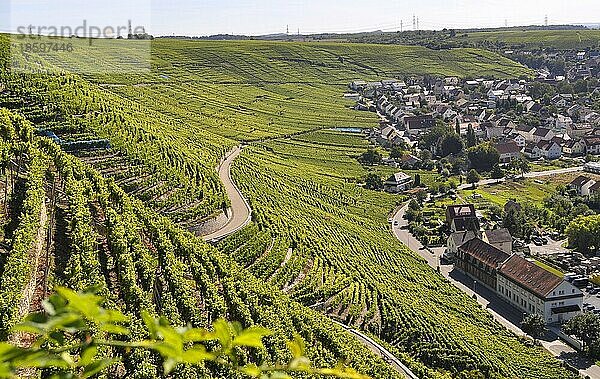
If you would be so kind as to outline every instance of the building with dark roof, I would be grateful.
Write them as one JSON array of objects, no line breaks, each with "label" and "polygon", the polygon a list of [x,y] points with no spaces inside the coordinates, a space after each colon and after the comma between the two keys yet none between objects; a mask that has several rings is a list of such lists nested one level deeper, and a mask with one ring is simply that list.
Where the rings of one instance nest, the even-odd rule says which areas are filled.
[{"label": "building with dark roof", "polygon": [[455,268],[461,271],[476,281],[485,285],[495,291],[497,282],[497,276],[496,272],[499,266],[504,262],[510,258],[509,254],[489,244],[478,238],[476,238],[467,242],[458,248],[456,256]]},{"label": "building with dark roof", "polygon": [[435,119],[430,115],[421,115],[419,116],[405,116],[403,120],[406,131],[411,135],[416,135],[424,133],[432,129],[435,125]]},{"label": "building with dark roof", "polygon": [[452,261],[454,260],[458,251],[458,248],[467,242],[478,237],[473,231],[462,231],[460,232],[455,232],[450,235],[447,240],[445,259]]},{"label": "building with dark roof", "polygon": [[562,323],[577,315],[582,309],[583,295],[582,291],[560,277],[517,255],[512,255],[509,259],[500,265],[498,269],[497,288],[496,292],[505,300],[522,311],[531,314],[535,313],[543,315],[547,323]]},{"label": "building with dark roof", "polygon": [[466,231],[469,230],[478,233],[480,229],[480,225],[477,216],[475,208],[473,204],[465,204],[463,205],[451,205],[447,207],[446,214],[446,221],[448,226],[452,232]]},{"label": "building with dark roof", "polygon": [[408,175],[402,172],[398,172],[387,179],[384,183],[384,191],[391,193],[398,193],[403,192],[411,188],[413,183],[412,178]]},{"label": "building with dark roof", "polygon": [[499,249],[507,253],[511,254],[513,246],[512,243],[513,242],[512,237],[508,229],[504,228],[489,230],[484,231],[482,235],[482,240]]}]

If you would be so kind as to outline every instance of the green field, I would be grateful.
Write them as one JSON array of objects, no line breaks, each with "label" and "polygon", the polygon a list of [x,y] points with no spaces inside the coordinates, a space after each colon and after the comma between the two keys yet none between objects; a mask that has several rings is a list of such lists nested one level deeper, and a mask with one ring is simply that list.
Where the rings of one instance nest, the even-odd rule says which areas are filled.
[{"label": "green field", "polygon": [[502,30],[504,31],[482,32],[476,32],[466,33],[466,37],[459,34],[456,38],[457,41],[467,41],[475,43],[504,43],[507,47],[516,46],[525,46],[531,48],[535,48],[552,47],[558,49],[574,49],[597,48],[600,43],[600,30],[530,30],[526,31],[510,30]]},{"label": "green field", "polygon": [[[152,46],[152,72],[144,74],[89,74],[82,77],[65,73],[35,74],[2,72],[2,105],[26,116],[39,127],[51,129],[64,138],[99,137],[111,139],[113,150],[84,158],[153,210],[121,210],[119,197],[116,214],[124,213],[124,228],[150,234],[152,244],[147,252],[136,238],[130,240],[133,258],[152,263],[142,269],[166,275],[165,306],[175,323],[206,323],[208,313],[242,320],[246,323],[265,323],[283,333],[292,324],[314,344],[311,354],[321,363],[347,358],[356,367],[377,377],[389,377],[388,370],[377,362],[370,368],[364,365],[372,357],[357,347],[348,336],[339,334],[326,319],[305,306],[369,332],[388,343],[424,378],[456,378],[462,371],[478,370],[488,378],[570,378],[559,362],[539,347],[530,347],[499,324],[475,302],[427,266],[419,256],[391,238],[386,216],[403,198],[361,189],[355,182],[368,172],[355,159],[368,145],[358,136],[326,130],[338,126],[372,127],[377,124],[373,114],[354,112],[342,96],[348,81],[421,74],[513,77],[529,72],[521,66],[490,52],[471,49],[437,51],[416,47],[346,44],[316,44],[261,42],[207,42],[156,40]],[[214,168],[226,151],[242,140],[251,142],[233,168],[233,176],[253,208],[252,225],[218,245],[218,252],[162,218],[154,221],[154,210],[185,226],[220,209],[226,200]],[[95,46],[93,56],[80,45],[74,54],[58,57],[73,68],[87,64],[112,65],[119,49],[128,49],[127,41],[112,41],[107,51]],[[82,182],[80,192],[106,202],[112,196],[99,185],[88,184],[78,171],[70,175],[68,168],[64,174]],[[91,249],[85,257],[102,256],[98,264],[102,272],[112,272],[115,256]],[[194,314],[195,289],[207,284],[211,302],[199,302],[204,313]],[[78,196],[84,220],[95,205]],[[275,316],[283,312],[279,306],[294,309],[292,315]],[[129,297],[119,297],[118,306],[128,307]],[[211,265],[196,264],[195,258],[211,260]],[[50,71],[51,56],[40,66]],[[105,273],[107,283],[118,289],[111,276]],[[302,315],[319,321],[303,321]]]}]

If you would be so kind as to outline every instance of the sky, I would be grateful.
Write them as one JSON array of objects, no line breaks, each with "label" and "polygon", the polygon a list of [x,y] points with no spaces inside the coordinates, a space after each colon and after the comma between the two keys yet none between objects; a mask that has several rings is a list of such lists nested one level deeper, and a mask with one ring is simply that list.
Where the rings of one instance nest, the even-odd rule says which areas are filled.
[{"label": "sky", "polygon": [[305,34],[331,32],[398,31],[403,23],[403,30],[413,30],[413,15],[418,19],[419,29],[430,29],[535,25],[543,25],[547,15],[549,24],[600,24],[600,0],[413,0],[289,0],[284,2],[271,0],[125,0],[84,1],[80,0],[0,0],[0,31],[16,32],[20,28],[31,25],[38,27],[67,26],[74,28],[82,25],[85,19],[87,27],[93,25],[100,28],[126,26],[131,19],[134,26],[142,25],[153,35],[180,35],[199,36],[217,34],[236,34],[255,35],[285,33],[288,27],[291,34],[300,33]]}]

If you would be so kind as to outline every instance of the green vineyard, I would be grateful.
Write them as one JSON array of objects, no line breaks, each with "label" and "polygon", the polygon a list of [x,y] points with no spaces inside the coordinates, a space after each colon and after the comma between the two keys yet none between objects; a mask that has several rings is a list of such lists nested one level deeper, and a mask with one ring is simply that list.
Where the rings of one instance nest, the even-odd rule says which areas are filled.
[{"label": "green vineyard", "polygon": [[[356,183],[368,173],[355,159],[369,147],[360,136],[334,128],[368,128],[378,125],[374,113],[354,111],[342,95],[350,80],[437,75],[516,77],[530,73],[526,68],[490,52],[471,49],[435,51],[419,47],[317,43],[153,41],[150,73],[110,73],[77,75],[56,69],[97,63],[110,68],[115,51],[136,48],[125,41],[107,42],[106,48],[85,49],[84,41],[76,41],[75,53],[42,58],[37,73],[13,72],[10,65],[27,65],[36,57],[15,57],[5,52],[0,106],[11,111],[4,111],[5,182],[17,204],[5,205],[20,221],[4,232],[12,253],[0,256],[0,331],[4,332],[27,313],[36,310],[54,284],[78,289],[97,284],[112,305],[138,320],[142,309],[167,316],[172,323],[206,326],[221,315],[247,326],[258,324],[275,331],[262,357],[248,356],[248,360],[285,361],[285,343],[297,330],[310,346],[309,357],[315,364],[333,366],[339,359],[375,378],[390,378],[399,374],[332,322],[331,318],[365,331],[380,340],[422,378],[454,378],[475,370],[487,378],[571,378],[572,374],[540,347],[532,347],[497,323],[484,309],[428,267],[418,255],[391,238],[386,215],[405,199],[362,189]],[[186,230],[227,208],[228,202],[215,169],[222,156],[241,141],[246,145],[231,174],[252,207],[252,224],[212,247]],[[123,357],[124,368],[135,377],[159,376],[159,362],[152,354],[129,355],[121,351],[105,352]],[[111,148],[67,154],[47,138],[30,136],[36,131],[53,132],[61,141],[109,140]],[[229,377],[233,374],[207,364],[198,368],[182,367],[176,377]],[[48,246],[41,246],[35,266],[29,256],[46,219],[50,222]],[[44,289],[28,296],[30,277],[46,279]]]}]

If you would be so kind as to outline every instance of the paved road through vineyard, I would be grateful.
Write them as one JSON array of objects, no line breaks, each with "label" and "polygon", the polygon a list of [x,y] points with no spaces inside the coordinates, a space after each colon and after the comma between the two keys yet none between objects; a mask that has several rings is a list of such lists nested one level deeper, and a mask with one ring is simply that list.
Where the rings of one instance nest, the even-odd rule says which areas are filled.
[{"label": "paved road through vineyard", "polygon": [[228,222],[220,229],[208,235],[203,236],[204,240],[209,241],[220,240],[238,231],[249,223],[251,219],[251,209],[248,202],[244,197],[234,182],[231,177],[231,167],[236,158],[240,155],[242,148],[237,147],[228,153],[225,158],[217,168],[220,179],[225,187],[226,193],[231,203],[228,216]]}]

